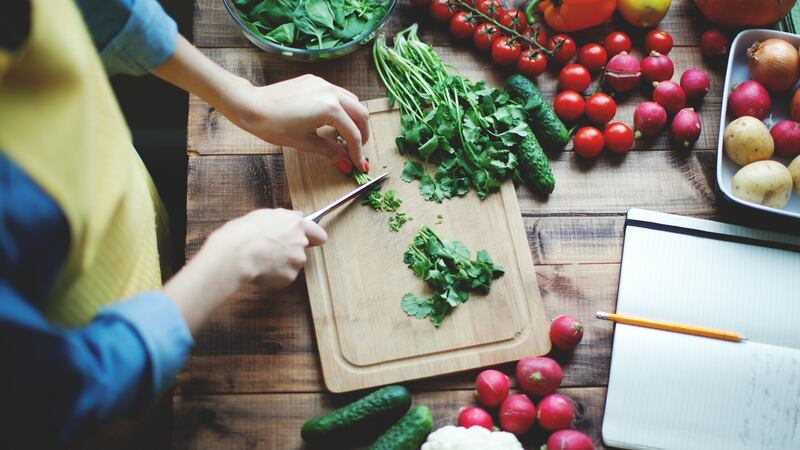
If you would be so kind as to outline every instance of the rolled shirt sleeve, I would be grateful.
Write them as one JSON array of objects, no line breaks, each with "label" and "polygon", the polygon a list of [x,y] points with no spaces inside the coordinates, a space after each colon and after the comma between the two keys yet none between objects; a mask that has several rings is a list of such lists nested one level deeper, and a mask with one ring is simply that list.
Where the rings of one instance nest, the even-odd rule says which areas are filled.
[{"label": "rolled shirt sleeve", "polygon": [[141,75],[150,72],[164,63],[174,52],[178,36],[177,25],[166,13],[156,0],[78,0],[77,2],[108,75],[120,74]]}]

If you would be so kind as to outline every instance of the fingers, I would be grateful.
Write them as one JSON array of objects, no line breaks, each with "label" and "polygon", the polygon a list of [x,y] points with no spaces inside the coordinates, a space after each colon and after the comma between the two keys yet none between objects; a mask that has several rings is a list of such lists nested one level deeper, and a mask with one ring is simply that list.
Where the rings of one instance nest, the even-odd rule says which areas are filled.
[{"label": "fingers", "polygon": [[352,162],[363,171],[366,171],[366,159],[363,153],[362,144],[364,140],[358,127],[352,118],[345,112],[344,107],[335,111],[329,121],[329,125],[333,126],[347,143],[347,151]]},{"label": "fingers", "polygon": [[324,229],[317,224],[308,220],[305,220],[306,224],[305,229],[305,234],[308,240],[308,246],[312,247],[324,244],[327,240],[327,234]]},{"label": "fingers", "polygon": [[369,118],[369,112],[367,108],[356,99],[354,99],[348,96],[343,96],[340,101],[341,104],[345,111],[355,123],[361,133],[362,139],[362,145],[368,141],[369,137],[369,128],[368,124]]},{"label": "fingers", "polygon": [[334,162],[350,158],[346,147],[335,140],[329,137],[312,134],[306,140],[305,146],[301,150],[320,154],[330,159]]}]

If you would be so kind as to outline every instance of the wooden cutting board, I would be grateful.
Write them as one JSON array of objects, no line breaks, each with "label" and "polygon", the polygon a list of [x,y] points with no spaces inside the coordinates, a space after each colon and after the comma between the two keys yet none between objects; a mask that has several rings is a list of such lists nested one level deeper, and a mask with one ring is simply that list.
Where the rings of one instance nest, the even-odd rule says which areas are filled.
[{"label": "wooden cutting board", "polygon": [[[391,214],[377,212],[358,201],[325,217],[320,224],[329,232],[327,244],[309,250],[305,274],[325,384],[331,392],[343,392],[455,372],[516,360],[528,355],[540,355],[550,351],[548,326],[513,184],[507,181],[498,192],[481,201],[474,192],[439,204],[426,201],[419,195],[419,182],[405,183],[399,178],[406,160],[396,149],[394,142],[400,131],[399,110],[389,108],[386,99],[365,102],[370,112],[370,139],[365,149],[373,175],[392,172],[382,190],[394,189],[403,202],[400,210],[414,217],[397,232],[389,231],[387,221]],[[403,254],[422,224],[431,225],[442,238],[462,241],[474,253],[481,248],[487,250],[495,263],[505,268],[505,275],[494,282],[488,295],[471,294],[468,302],[454,309],[437,330],[430,321],[407,316],[400,307],[402,296],[409,291],[421,297],[430,293],[425,283],[417,278],[403,262]],[[294,209],[309,212],[319,209],[355,187],[353,179],[343,176],[326,158],[285,149],[284,154],[289,187]]]}]

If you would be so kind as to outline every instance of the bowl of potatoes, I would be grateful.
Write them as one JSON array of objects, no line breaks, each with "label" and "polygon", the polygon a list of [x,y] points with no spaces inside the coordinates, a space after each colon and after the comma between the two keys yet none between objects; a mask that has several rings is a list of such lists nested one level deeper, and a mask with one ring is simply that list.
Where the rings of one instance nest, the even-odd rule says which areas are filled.
[{"label": "bowl of potatoes", "polygon": [[[758,76],[752,71],[753,47],[771,39],[779,39],[790,43],[797,54],[797,67],[790,66],[790,76],[800,75],[800,36],[771,30],[745,30],[735,38],[730,51],[723,95],[717,159],[717,181],[720,192],[732,202],[749,208],[800,220],[800,123],[800,117],[792,117],[792,98],[797,89],[797,80],[790,89],[776,90],[766,82],[754,87],[753,82]],[[745,88],[737,94],[732,94],[740,87]]]}]

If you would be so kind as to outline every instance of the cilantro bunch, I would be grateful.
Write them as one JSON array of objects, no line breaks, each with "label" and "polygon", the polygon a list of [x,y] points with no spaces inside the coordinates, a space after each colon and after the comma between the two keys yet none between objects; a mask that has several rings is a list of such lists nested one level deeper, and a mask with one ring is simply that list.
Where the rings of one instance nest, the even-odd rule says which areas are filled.
[{"label": "cilantro bunch", "polygon": [[464,195],[473,188],[481,199],[499,188],[504,180],[510,177],[522,181],[528,178],[520,175],[520,157],[524,158],[525,142],[536,142],[533,133],[527,122],[525,110],[504,91],[486,86],[484,82],[474,83],[460,76],[451,74],[431,46],[419,41],[415,24],[395,36],[393,47],[389,47],[384,36],[378,38],[373,48],[373,54],[377,70],[387,89],[390,101],[399,105],[401,112],[401,134],[395,140],[399,152],[436,165],[434,173],[428,173],[420,163],[407,164],[403,174],[404,180],[420,179],[420,193],[425,199],[440,202],[444,199]]},{"label": "cilantro bunch", "polygon": [[402,298],[401,307],[408,315],[423,319],[427,317],[438,328],[449,311],[468,300],[470,292],[488,293],[493,281],[504,274],[504,269],[493,262],[486,250],[479,250],[474,260],[470,259],[471,251],[459,241],[443,240],[427,225],[423,225],[404,255],[404,261],[417,277],[427,282],[435,293],[427,298],[420,298],[408,292]]}]

